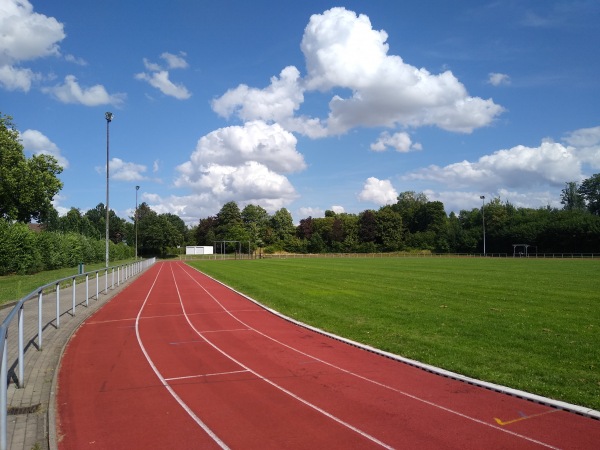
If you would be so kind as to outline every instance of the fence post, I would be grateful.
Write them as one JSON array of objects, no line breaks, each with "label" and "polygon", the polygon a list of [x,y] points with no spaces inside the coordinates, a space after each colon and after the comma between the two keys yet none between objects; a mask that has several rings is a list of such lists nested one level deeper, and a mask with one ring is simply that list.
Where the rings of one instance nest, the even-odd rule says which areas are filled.
[{"label": "fence post", "polygon": [[56,296],[57,294],[56,301],[56,324],[57,330],[60,326],[60,285],[58,282],[56,285]]},{"label": "fence post", "polygon": [[25,387],[24,378],[24,341],[23,337],[24,331],[24,304],[19,308],[18,315],[18,386],[21,388]]},{"label": "fence post", "polygon": [[86,282],[85,280],[86,286],[86,307],[90,306],[89,305],[89,274],[86,273]]},{"label": "fence post", "polygon": [[73,277],[72,288],[72,315],[75,316],[76,300],[76,277]]},{"label": "fence post", "polygon": [[43,320],[42,316],[43,306],[43,292],[41,289],[38,294],[38,350],[41,351],[42,349],[43,341],[42,336],[43,326],[42,324]]}]

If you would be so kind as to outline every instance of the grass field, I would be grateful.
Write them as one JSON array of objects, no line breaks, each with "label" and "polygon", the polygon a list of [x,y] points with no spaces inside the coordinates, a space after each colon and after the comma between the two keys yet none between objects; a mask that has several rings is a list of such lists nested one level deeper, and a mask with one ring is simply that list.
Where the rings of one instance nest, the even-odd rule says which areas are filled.
[{"label": "grass field", "polygon": [[[78,274],[78,267],[73,267],[41,272],[30,275],[16,275],[0,276],[0,305],[20,299],[37,288],[53,281]],[[86,272],[100,269],[104,267],[104,262],[95,264],[85,265]],[[111,262],[111,266],[133,262],[135,260],[131,259],[126,261]]]},{"label": "grass field", "polygon": [[390,352],[476,378],[600,410],[600,260],[573,260],[454,258],[354,258],[350,259],[294,259],[239,261],[216,260],[192,262],[193,266],[286,315],[328,331]]}]

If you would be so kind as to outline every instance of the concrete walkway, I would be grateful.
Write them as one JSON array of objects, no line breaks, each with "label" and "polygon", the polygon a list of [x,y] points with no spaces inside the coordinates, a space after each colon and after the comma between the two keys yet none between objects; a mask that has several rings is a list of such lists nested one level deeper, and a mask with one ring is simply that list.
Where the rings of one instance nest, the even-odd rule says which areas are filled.
[{"label": "concrete walkway", "polygon": [[[75,314],[73,314],[72,286],[60,288],[59,327],[56,326],[57,307],[56,300],[56,292],[43,295],[43,316],[42,350],[39,349],[38,330],[38,303],[37,298],[27,301],[24,310],[24,344],[25,348],[24,365],[24,387],[20,387],[17,382],[18,339],[17,328],[17,320],[13,320],[8,333],[8,379],[7,403],[8,407],[7,424],[7,445],[10,450],[43,450],[56,448],[53,402],[58,364],[64,348],[72,335],[83,322],[118,293],[132,283],[140,274],[133,276],[118,284],[110,272],[108,278],[108,292],[101,292],[96,300],[96,278],[90,278],[88,289],[89,298],[86,302],[85,281],[76,285]],[[8,315],[14,305],[4,305],[0,311],[0,324]],[[99,291],[105,291],[105,277],[99,276]]]}]

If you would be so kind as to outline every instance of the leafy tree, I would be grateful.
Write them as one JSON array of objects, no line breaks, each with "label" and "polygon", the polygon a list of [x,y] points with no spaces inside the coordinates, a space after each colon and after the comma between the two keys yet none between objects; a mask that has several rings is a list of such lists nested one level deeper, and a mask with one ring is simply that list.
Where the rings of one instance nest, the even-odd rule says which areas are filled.
[{"label": "leafy tree", "polygon": [[95,237],[101,237],[105,235],[106,209],[104,203],[99,203],[96,207],[88,210],[84,215],[89,221],[92,225],[96,231]]},{"label": "leafy tree", "polygon": [[[180,246],[182,244],[184,237],[181,232],[178,221],[174,219],[172,214],[163,214],[159,215],[151,209],[148,205],[144,204],[143,213],[138,223],[138,245],[139,253],[145,255],[155,255],[166,256],[169,248]],[[176,215],[175,217],[180,220]]]},{"label": "leafy tree", "polygon": [[178,216],[174,214],[170,213],[165,213],[160,215],[165,218],[173,227],[176,234],[172,237],[175,242],[174,246],[184,246],[187,233],[187,228],[184,221]]},{"label": "leafy tree", "polygon": [[280,242],[285,244],[285,242],[293,237],[295,232],[295,227],[293,223],[293,219],[291,215],[287,209],[283,208],[275,212],[271,219],[271,224],[275,238]]},{"label": "leafy tree", "polygon": [[65,215],[60,218],[61,227],[61,231],[68,232],[72,232],[81,233],[81,226],[82,216],[80,210],[74,207],[72,207]]},{"label": "leafy tree", "polygon": [[263,247],[265,234],[268,227],[270,218],[268,212],[260,206],[249,204],[241,212],[241,216],[243,224],[247,237],[251,242],[252,248]]},{"label": "leafy tree", "polygon": [[335,218],[331,215],[321,218],[317,218],[313,219],[314,229],[314,234],[319,234],[326,246],[330,246],[332,241],[332,235],[333,225]]},{"label": "leafy tree", "polygon": [[402,245],[402,218],[401,214],[395,211],[391,206],[388,205],[381,208],[376,214],[377,234],[377,242],[380,246],[381,250],[386,251],[396,251],[400,249]]},{"label": "leafy tree", "polygon": [[561,202],[564,206],[564,209],[569,211],[574,210],[585,210],[585,200],[582,194],[578,191],[578,187],[576,182],[567,182],[564,189],[561,192]]},{"label": "leafy tree", "polygon": [[590,178],[584,180],[579,187],[578,192],[585,200],[588,211],[595,215],[600,215],[600,173],[592,175]]},{"label": "leafy tree", "polygon": [[218,211],[217,217],[218,225],[220,232],[226,234],[226,230],[230,227],[237,225],[241,225],[243,223],[241,213],[239,208],[236,202],[231,201],[224,204],[219,212]]},{"label": "leafy tree", "polygon": [[341,223],[343,231],[343,239],[337,249],[344,252],[353,252],[357,251],[360,243],[359,242],[358,234],[359,228],[358,221],[359,219],[357,214],[339,213],[336,217]]},{"label": "leafy tree", "polygon": [[204,219],[200,219],[196,232],[196,245],[213,245],[216,239],[217,217],[215,216],[211,216]]},{"label": "leafy tree", "polygon": [[62,170],[55,158],[48,155],[35,155],[28,159],[24,156],[23,147],[19,140],[19,134],[12,122],[12,117],[0,114],[0,217],[25,223],[35,220],[45,222],[53,209],[52,201],[63,185],[57,176]]},{"label": "leafy tree", "polygon": [[296,230],[296,235],[301,239],[309,240],[312,236],[314,232],[314,219],[310,216],[305,219],[301,219],[299,224]]},{"label": "leafy tree", "polygon": [[372,243],[374,244],[377,237],[377,226],[376,215],[375,211],[371,210],[366,210],[359,215],[358,224],[359,227],[358,236],[361,243]]},{"label": "leafy tree", "polygon": [[314,233],[308,241],[307,250],[311,253],[323,253],[326,249],[326,244],[325,242],[319,233]]},{"label": "leafy tree", "polygon": [[53,207],[48,211],[47,217],[46,215],[45,219],[41,222],[43,224],[46,231],[58,231],[60,226],[60,219],[58,211]]},{"label": "leafy tree", "polygon": [[418,231],[425,231],[426,227],[424,224],[420,226],[419,221],[418,212],[420,208],[428,202],[426,195],[422,193],[416,193],[412,191],[401,192],[397,198],[397,203],[391,206],[393,210],[400,213],[404,225],[411,234]]}]

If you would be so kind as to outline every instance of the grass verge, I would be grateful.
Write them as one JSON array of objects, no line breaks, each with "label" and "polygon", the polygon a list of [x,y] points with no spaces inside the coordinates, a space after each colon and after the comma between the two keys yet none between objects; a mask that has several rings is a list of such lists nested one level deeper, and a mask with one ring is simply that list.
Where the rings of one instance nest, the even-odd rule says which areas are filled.
[{"label": "grass verge", "polygon": [[491,259],[451,258],[353,258],[349,259],[296,259],[241,261],[197,261],[189,264],[288,316],[336,334],[397,354],[469,376],[552,398],[600,410],[600,260]]},{"label": "grass verge", "polygon": [[[16,275],[0,276],[0,305],[12,302],[20,299],[37,288],[53,281],[78,274],[79,267],[73,267],[41,272],[30,275]],[[85,265],[85,272],[97,270],[105,267],[104,263]],[[111,262],[111,266],[133,262],[133,259],[124,261]]]}]

